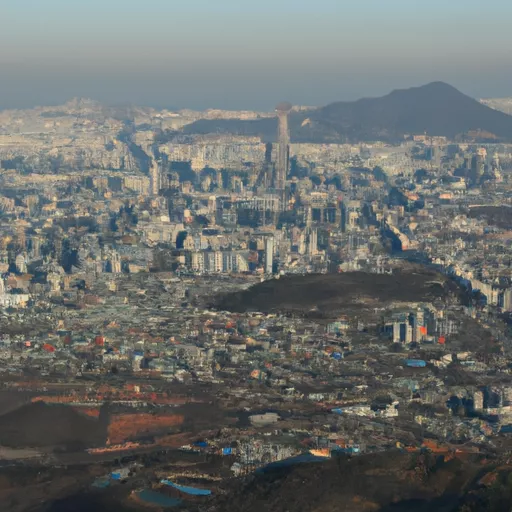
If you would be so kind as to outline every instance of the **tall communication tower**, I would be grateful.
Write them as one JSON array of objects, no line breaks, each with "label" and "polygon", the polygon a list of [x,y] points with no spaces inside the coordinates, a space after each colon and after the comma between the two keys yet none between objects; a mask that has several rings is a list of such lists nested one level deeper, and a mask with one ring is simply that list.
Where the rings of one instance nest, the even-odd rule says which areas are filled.
[{"label": "tall communication tower", "polygon": [[292,108],[291,104],[287,102],[282,102],[277,105],[275,109],[278,117],[278,132],[277,136],[278,144],[277,161],[274,184],[274,188],[275,188],[284,204],[285,186],[289,165],[289,149],[290,139],[288,125],[288,115]]}]

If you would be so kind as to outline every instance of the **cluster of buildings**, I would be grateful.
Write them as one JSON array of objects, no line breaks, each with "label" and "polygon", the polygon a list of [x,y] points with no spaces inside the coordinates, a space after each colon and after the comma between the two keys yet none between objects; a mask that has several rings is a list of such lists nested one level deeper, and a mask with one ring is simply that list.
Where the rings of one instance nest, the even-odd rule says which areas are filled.
[{"label": "cluster of buildings", "polygon": [[[69,103],[61,113],[50,109],[0,115],[0,277],[1,373],[4,388],[20,386],[18,379],[28,367],[38,374],[38,383],[75,383],[85,377],[92,383],[86,391],[42,393],[40,399],[91,409],[108,403],[146,413],[152,406],[164,411],[173,405],[171,387],[179,383],[191,403],[208,384],[211,402],[234,421],[220,420],[221,428],[206,422],[201,432],[208,445],[232,457],[235,473],[307,451],[325,456],[338,449],[353,454],[402,447],[421,449],[425,432],[447,446],[463,444],[479,451],[499,443],[511,422],[510,315],[512,308],[511,224],[508,208],[512,207],[512,146],[491,144],[472,146],[418,136],[395,147],[377,143],[357,146],[290,143],[287,120],[291,105],[278,105],[278,142],[270,144],[253,137],[195,136],[173,132],[202,117],[228,115],[217,112],[178,114],[138,109],[134,115],[133,134],[97,105],[81,101]],[[337,274],[356,271],[370,276],[400,273],[412,263],[439,271],[452,286],[446,299],[386,301],[357,298],[360,309],[341,309],[332,317],[291,314],[287,311],[234,313],[210,308],[217,295],[243,291],[260,282],[293,274]],[[107,375],[122,379],[104,394],[96,387]],[[64,139],[71,130],[85,146],[82,152]],[[118,444],[142,442],[138,437],[121,437]],[[166,129],[173,129],[171,140],[162,140]],[[170,443],[168,434],[152,442]],[[174,417],[171,426],[186,424]]]}]

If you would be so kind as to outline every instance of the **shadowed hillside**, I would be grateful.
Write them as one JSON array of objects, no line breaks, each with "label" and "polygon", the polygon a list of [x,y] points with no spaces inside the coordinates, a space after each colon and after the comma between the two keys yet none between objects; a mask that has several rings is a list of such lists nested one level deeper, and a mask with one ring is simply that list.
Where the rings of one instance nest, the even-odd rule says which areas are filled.
[{"label": "shadowed hillside", "polygon": [[392,275],[381,275],[356,272],[338,274],[295,276],[289,276],[260,283],[246,290],[218,297],[213,305],[218,309],[239,312],[253,311],[270,312],[285,312],[299,314],[312,314],[329,318],[339,314],[340,310],[355,309],[370,305],[374,307],[394,301],[428,302],[446,295],[450,284],[445,278],[434,272],[425,270],[421,272],[398,272]]},{"label": "shadowed hillside", "polygon": [[298,465],[258,476],[240,483],[228,494],[219,498],[216,506],[211,508],[216,512],[257,512],[263,506],[267,512],[359,512],[374,511],[457,512],[461,510],[474,510],[469,506],[465,509],[461,506],[468,501],[467,490],[478,487],[477,480],[483,469],[476,457],[446,460],[433,454],[408,454],[393,451],[384,453],[352,458],[342,457],[318,463]]},{"label": "shadowed hillside", "polygon": [[37,402],[32,404],[26,405],[0,416],[0,444],[8,447],[19,448],[31,447],[36,448],[58,447],[76,450],[82,450],[89,447],[106,443],[106,425],[105,421],[90,418],[77,412],[68,406],[58,405],[47,405],[41,402]]},{"label": "shadowed hillside", "polygon": [[512,209],[508,206],[486,206],[470,208],[469,211],[469,217],[479,219],[485,219],[490,224],[500,228],[509,230],[512,229]]}]

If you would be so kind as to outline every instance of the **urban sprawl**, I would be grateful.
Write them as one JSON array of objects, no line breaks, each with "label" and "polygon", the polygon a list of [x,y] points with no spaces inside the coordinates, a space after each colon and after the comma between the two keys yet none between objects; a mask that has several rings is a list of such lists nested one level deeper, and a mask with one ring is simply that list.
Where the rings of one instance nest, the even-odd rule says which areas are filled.
[{"label": "urban sprawl", "polygon": [[[451,140],[433,135],[412,133],[399,143],[322,144],[294,142],[289,133],[288,116],[300,108],[281,102],[275,112],[163,111],[146,108],[111,109],[89,100],[74,100],[62,106],[0,112],[0,393],[17,395],[30,410],[51,411],[90,426],[79,445],[39,439],[23,457],[15,432],[0,436],[6,458],[56,463],[72,456],[77,463],[102,463],[103,473],[87,476],[95,487],[131,484],[128,500],[144,502],[149,492],[167,492],[166,496],[200,500],[222,491],[222,482],[295,457],[328,458],[339,452],[356,456],[395,448],[411,452],[426,450],[447,455],[509,449],[508,433],[512,431],[512,144]],[[277,123],[274,143],[254,136],[191,133],[186,127],[202,119],[267,119]],[[169,466],[167,457],[177,457],[182,465]]]}]

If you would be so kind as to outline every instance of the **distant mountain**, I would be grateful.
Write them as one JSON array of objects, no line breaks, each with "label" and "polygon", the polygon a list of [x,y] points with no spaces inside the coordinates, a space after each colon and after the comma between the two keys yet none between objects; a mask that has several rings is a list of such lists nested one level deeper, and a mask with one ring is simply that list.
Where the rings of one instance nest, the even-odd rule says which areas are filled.
[{"label": "distant mountain", "polygon": [[[497,111],[462,93],[450,85],[440,82],[435,82],[424,86],[401,90],[396,90],[383,97],[361,99],[354,102],[337,102],[314,110],[292,113],[289,120],[292,142],[305,142],[336,143],[380,140],[392,142],[402,140],[405,135],[426,133],[433,136],[445,136],[451,139],[492,139],[512,141],[512,116]],[[243,135],[261,136],[265,141],[274,141],[277,128],[276,119],[264,119],[252,121],[230,120],[201,120],[185,127],[186,133],[227,133]]]}]

